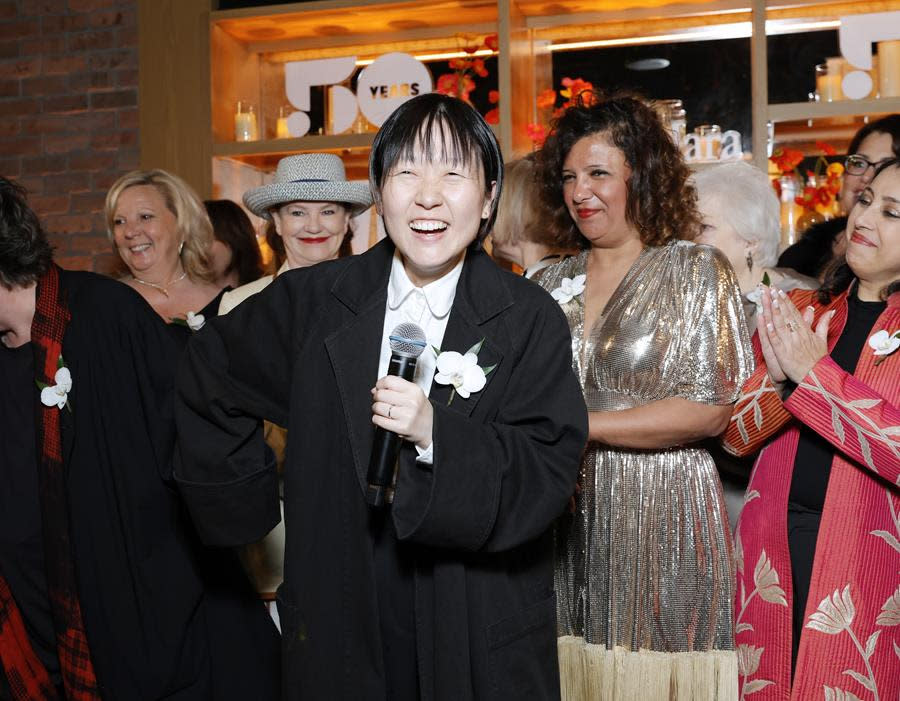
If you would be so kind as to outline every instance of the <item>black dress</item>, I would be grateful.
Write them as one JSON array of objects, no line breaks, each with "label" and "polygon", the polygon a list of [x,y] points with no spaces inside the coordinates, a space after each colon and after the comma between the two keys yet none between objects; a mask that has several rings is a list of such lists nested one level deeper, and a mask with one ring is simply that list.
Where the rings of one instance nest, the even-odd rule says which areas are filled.
[{"label": "black dress", "polygon": [[[278,634],[265,609],[240,573],[223,575],[221,554],[201,547],[172,482],[171,460],[174,446],[173,381],[182,347],[139,294],[120,282],[89,273],[59,270],[60,294],[71,315],[62,340],[62,352],[74,382],[68,398],[72,409],[59,412],[72,550],[80,608],[101,693],[105,700],[236,701],[279,698]],[[33,377],[27,382],[24,367],[4,364],[16,377],[13,404],[0,401],[0,411],[27,407],[31,413],[12,418],[25,436],[41,402]],[[8,456],[36,473],[36,450],[29,456],[24,442],[1,453],[5,474]],[[14,572],[11,590],[29,620],[39,622],[34,604],[23,598]],[[26,520],[41,516],[34,483],[32,497],[18,506]],[[45,633],[35,630],[31,641],[39,655]],[[29,490],[27,471],[17,474],[18,489]],[[3,423],[3,445],[11,445]]]},{"label": "black dress", "polygon": [[[44,553],[36,460],[34,408],[30,402],[20,400],[35,390],[32,344],[27,343],[17,348],[10,349],[0,345],[0,415],[2,434],[0,442],[0,573],[8,584],[23,620],[27,634],[35,653],[43,664],[52,682],[59,687],[62,683],[44,564]],[[11,696],[0,664],[0,700]]]},{"label": "black dress", "polygon": [[[790,552],[794,594],[792,615],[793,635],[792,665],[796,663],[815,554],[818,532],[832,465],[837,450],[830,443],[805,424],[801,424],[797,452],[795,458],[788,505],[788,541]],[[853,373],[875,323],[886,307],[886,302],[868,302],[859,300],[854,292],[848,295],[848,316],[843,332],[833,348],[830,356],[845,371]]]}]

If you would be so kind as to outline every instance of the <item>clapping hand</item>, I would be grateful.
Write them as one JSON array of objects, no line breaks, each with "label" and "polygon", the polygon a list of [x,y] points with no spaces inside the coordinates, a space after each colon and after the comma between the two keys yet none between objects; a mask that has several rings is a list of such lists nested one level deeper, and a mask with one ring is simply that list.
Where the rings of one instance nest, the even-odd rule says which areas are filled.
[{"label": "clapping hand", "polygon": [[763,286],[761,320],[758,330],[762,351],[770,377],[777,386],[788,380],[798,384],[820,359],[828,353],[827,342],[828,328],[835,311],[823,314],[813,332],[812,325],[814,314],[813,306],[807,307],[802,315],[784,292],[775,288]]}]

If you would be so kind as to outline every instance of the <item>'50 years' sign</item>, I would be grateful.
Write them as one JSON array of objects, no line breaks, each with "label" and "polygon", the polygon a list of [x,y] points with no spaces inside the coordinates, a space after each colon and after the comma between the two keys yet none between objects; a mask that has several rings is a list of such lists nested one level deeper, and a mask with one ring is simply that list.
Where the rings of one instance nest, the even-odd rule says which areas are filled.
[{"label": "'50 years' sign", "polygon": [[357,94],[339,84],[352,75],[356,65],[356,56],[285,63],[285,85],[287,98],[297,110],[287,117],[289,134],[294,137],[303,136],[309,132],[310,86],[330,86],[332,113],[332,131],[338,134],[350,128],[356,118],[358,109],[373,125],[380,126],[399,105],[415,95],[432,92],[432,78],[426,66],[409,54],[395,52],[383,55],[362,70],[357,80]]}]

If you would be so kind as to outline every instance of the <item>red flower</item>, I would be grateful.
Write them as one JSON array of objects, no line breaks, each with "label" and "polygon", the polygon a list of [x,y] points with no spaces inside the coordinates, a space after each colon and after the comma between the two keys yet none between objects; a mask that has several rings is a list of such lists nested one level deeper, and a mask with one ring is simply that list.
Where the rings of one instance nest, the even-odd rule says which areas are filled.
[{"label": "red flower", "polygon": [[802,152],[798,150],[786,148],[777,148],[770,159],[778,168],[784,174],[790,174],[795,172],[796,166],[800,164],[804,157]]},{"label": "red flower", "polygon": [[489,124],[495,125],[499,123],[500,120],[498,108],[493,108],[487,112],[484,116],[485,121]]},{"label": "red flower", "polygon": [[826,142],[818,140],[815,143],[816,147],[823,151],[825,155],[830,156],[836,155],[836,151],[835,148]]},{"label": "red flower", "polygon": [[470,93],[475,87],[474,81],[468,76],[455,73],[441,75],[437,80],[436,92],[461,99],[468,102]]},{"label": "red flower", "polygon": [[488,99],[490,104],[498,104],[500,97],[500,93],[496,90],[489,91]]},{"label": "red flower", "polygon": [[561,82],[564,87],[559,94],[568,99],[569,102],[567,106],[571,106],[579,95],[583,92],[588,92],[593,91],[593,84],[580,78],[572,79],[565,76]]},{"label": "red flower", "polygon": [[552,108],[555,104],[557,97],[555,90],[551,89],[546,89],[537,95],[536,102],[538,109],[543,109]]},{"label": "red flower", "polygon": [[490,50],[495,52],[499,50],[499,44],[498,35],[495,33],[485,37],[484,41],[484,45]]},{"label": "red flower", "polygon": [[475,58],[472,63],[472,69],[478,76],[483,78],[488,76],[488,72],[484,64],[484,60],[480,58]]},{"label": "red flower", "polygon": [[541,147],[546,139],[547,135],[546,129],[542,124],[529,123],[526,128],[529,137],[536,147]]},{"label": "red flower", "polygon": [[450,60],[449,65],[450,69],[456,71],[462,71],[467,70],[470,66],[470,59],[457,57]]}]

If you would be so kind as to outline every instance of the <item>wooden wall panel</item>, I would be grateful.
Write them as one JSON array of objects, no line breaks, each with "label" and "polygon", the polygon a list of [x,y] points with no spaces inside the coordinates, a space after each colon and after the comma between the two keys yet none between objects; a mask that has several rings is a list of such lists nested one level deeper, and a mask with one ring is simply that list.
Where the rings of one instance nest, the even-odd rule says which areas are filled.
[{"label": "wooden wall panel", "polygon": [[138,98],[140,129],[140,163],[142,168],[164,168],[182,177],[197,190],[201,197],[210,197],[212,190],[211,160],[212,152],[210,93],[210,61],[209,22],[210,0],[139,0],[138,28],[140,69]]}]

